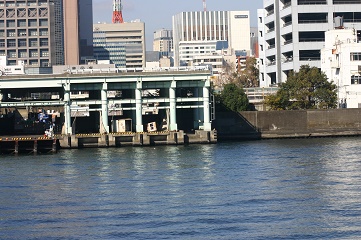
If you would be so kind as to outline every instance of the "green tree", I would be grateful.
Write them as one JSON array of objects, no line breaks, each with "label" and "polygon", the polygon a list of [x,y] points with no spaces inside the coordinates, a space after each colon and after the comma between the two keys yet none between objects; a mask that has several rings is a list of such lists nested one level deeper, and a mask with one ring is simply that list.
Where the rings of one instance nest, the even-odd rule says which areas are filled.
[{"label": "green tree", "polygon": [[240,83],[241,83],[243,87],[247,88],[248,87],[258,87],[259,85],[259,70],[257,66],[257,59],[253,57],[249,57],[248,59],[247,57],[245,64],[245,68],[240,71],[239,75]]},{"label": "green tree", "polygon": [[252,57],[248,57],[245,62],[245,64],[242,69],[238,70],[236,70],[237,67],[233,64],[226,64],[223,68],[223,73],[216,84],[217,86],[222,87],[226,84],[231,83],[233,83],[242,88],[257,87],[259,86],[259,71],[257,66],[257,62],[256,58]]},{"label": "green tree", "polygon": [[243,90],[243,89],[239,87],[235,84],[234,83],[230,83],[225,85],[224,86],[223,90],[220,94],[219,99],[220,97],[220,102],[226,107],[232,111],[238,112],[247,110],[249,106],[249,102],[247,96]]},{"label": "green tree", "polygon": [[333,83],[328,81],[326,75],[317,68],[306,65],[302,65],[299,72],[290,72],[290,73],[286,82],[281,84],[278,92],[274,95],[268,96],[265,101],[265,104],[273,110],[281,110],[304,109],[321,109],[336,108],[337,104],[337,100],[336,85]]}]

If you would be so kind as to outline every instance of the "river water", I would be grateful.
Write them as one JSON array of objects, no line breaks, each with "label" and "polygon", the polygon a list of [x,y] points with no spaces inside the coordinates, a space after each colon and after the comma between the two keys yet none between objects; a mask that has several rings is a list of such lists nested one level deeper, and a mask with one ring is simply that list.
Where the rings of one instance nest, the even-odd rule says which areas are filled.
[{"label": "river water", "polygon": [[0,156],[0,239],[361,239],[361,156],[360,138],[331,138],[327,139],[276,140],[221,143],[213,145],[168,146],[101,149],[63,150],[54,155]]}]

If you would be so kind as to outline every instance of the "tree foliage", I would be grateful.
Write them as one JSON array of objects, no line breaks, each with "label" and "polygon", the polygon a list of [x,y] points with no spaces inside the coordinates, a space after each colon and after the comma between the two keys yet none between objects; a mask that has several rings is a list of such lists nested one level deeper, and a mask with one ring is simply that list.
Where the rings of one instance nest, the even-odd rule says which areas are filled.
[{"label": "tree foliage", "polygon": [[265,104],[271,108],[271,110],[288,110],[311,109],[321,109],[336,108],[337,104],[337,100],[336,85],[328,81],[326,75],[317,68],[306,65],[302,65],[299,72],[290,72],[287,81],[284,83],[280,84],[280,88],[276,94],[268,96],[265,101]]},{"label": "tree foliage", "polygon": [[221,103],[230,110],[235,112],[244,111],[248,109],[249,103],[247,96],[245,93],[242,88],[238,87],[237,85],[233,83],[229,83],[224,86],[223,90],[220,94],[219,98]]},{"label": "tree foliage", "polygon": [[234,64],[230,64],[226,65],[223,69],[223,73],[219,78],[219,79],[216,84],[216,85],[221,87],[225,85],[226,84],[233,83],[240,87],[245,88],[252,87],[256,87],[260,84],[258,84],[259,80],[259,71],[257,66],[257,62],[256,58],[252,57],[250,57],[246,59],[245,65],[243,69],[237,70],[235,65]]}]

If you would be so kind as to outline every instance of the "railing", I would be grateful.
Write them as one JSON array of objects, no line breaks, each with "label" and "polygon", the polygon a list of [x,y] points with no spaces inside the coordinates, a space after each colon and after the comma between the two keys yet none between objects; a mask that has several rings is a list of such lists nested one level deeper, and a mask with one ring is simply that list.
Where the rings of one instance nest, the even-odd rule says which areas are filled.
[{"label": "railing", "polygon": [[291,62],[293,61],[293,58],[291,57],[287,57],[284,59],[284,63]]},{"label": "railing", "polygon": [[327,5],[327,1],[322,1],[310,0],[308,1],[300,1],[299,0],[298,5]]},{"label": "railing", "polygon": [[286,40],[284,43],[284,45],[287,45],[292,43],[293,41],[291,38],[290,40]]},{"label": "railing", "polygon": [[356,23],[361,22],[361,19],[345,19],[342,21],[346,22],[351,23]]},{"label": "railing", "polygon": [[319,61],[322,59],[319,57],[301,57],[300,55],[300,61]]},{"label": "railing", "polygon": [[248,98],[250,103],[259,103],[264,101],[266,96],[273,95],[271,94],[276,94],[279,88],[275,87],[270,87],[262,88],[258,87],[260,88],[246,88],[244,89],[246,94]]},{"label": "railing", "polygon": [[272,10],[268,12],[267,15],[268,16],[269,16],[273,14],[274,14],[274,10]]},{"label": "railing", "polygon": [[162,72],[183,71],[210,71],[211,69],[207,66],[195,66],[191,67],[179,67],[159,68],[114,68],[94,69],[82,69],[70,70],[72,69],[67,70],[68,73],[75,74],[83,74],[104,73],[121,73],[142,72]]},{"label": "railing", "polygon": [[291,6],[292,5],[291,2],[287,2],[289,3],[285,3],[283,7],[283,9],[285,9]]},{"label": "railing", "polygon": [[301,38],[300,37],[299,42],[323,42],[326,40],[323,38]]},{"label": "railing", "polygon": [[283,24],[284,27],[286,27],[290,25],[292,25],[292,21],[290,21],[288,22]]},{"label": "railing", "polygon": [[297,21],[301,24],[305,24],[316,23],[328,23],[328,20],[326,19],[321,19],[319,20],[301,20]]},{"label": "railing", "polygon": [[335,4],[360,4],[361,2],[360,0],[352,0],[346,1],[342,0],[340,1],[334,0],[333,3],[333,4],[337,5]]}]

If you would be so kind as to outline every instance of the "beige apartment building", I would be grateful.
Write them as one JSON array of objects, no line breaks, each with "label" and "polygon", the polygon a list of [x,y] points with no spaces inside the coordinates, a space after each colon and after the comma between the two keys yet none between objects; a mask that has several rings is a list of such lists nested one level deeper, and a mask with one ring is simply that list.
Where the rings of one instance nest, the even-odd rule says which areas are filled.
[{"label": "beige apartment building", "polygon": [[171,30],[161,29],[154,32],[153,49],[153,51],[164,52],[172,52],[173,48],[173,31]]},{"label": "beige apartment building", "polygon": [[94,58],[97,60],[110,60],[110,63],[115,64],[119,68],[145,68],[145,23],[138,21],[133,22],[117,23],[113,24],[101,23],[93,25],[93,38]]}]

